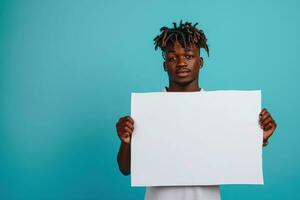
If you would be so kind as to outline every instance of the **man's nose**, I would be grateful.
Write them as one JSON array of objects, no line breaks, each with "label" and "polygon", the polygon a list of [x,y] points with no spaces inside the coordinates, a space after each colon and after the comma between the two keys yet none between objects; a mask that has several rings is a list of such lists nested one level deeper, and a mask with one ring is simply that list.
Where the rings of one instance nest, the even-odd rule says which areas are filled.
[{"label": "man's nose", "polygon": [[179,56],[181,57],[178,57],[177,67],[183,67],[187,65],[183,56]]}]

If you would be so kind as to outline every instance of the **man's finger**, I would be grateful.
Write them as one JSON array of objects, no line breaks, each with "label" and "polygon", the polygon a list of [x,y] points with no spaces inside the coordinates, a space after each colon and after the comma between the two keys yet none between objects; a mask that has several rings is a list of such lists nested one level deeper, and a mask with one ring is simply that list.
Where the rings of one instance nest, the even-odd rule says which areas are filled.
[{"label": "man's finger", "polygon": [[119,119],[118,123],[124,122],[126,119],[126,117],[123,117]]},{"label": "man's finger", "polygon": [[264,125],[264,131],[268,131],[274,128],[275,126],[276,125],[272,122],[268,123],[265,127]]},{"label": "man's finger", "polygon": [[132,125],[133,123],[134,125],[134,121],[130,116],[126,116],[126,119],[130,121]]},{"label": "man's finger", "polygon": [[130,133],[128,132],[124,132],[121,134],[120,135],[121,138],[126,138],[130,137]]},{"label": "man's finger", "polygon": [[260,117],[260,120],[264,121],[266,118],[271,117],[271,116],[268,112],[264,114]]},{"label": "man's finger", "polygon": [[127,128],[128,126],[133,132],[134,128],[133,124],[129,121],[127,121],[126,124]]},{"label": "man's finger", "polygon": [[264,126],[265,126],[269,123],[274,121],[273,120],[271,117],[269,117],[267,118],[260,123]]},{"label": "man's finger", "polygon": [[267,111],[266,107],[265,109],[264,107],[260,113],[261,116],[264,115]]},{"label": "man's finger", "polygon": [[132,131],[129,127],[125,126],[124,129],[125,132],[131,135],[132,133]]}]

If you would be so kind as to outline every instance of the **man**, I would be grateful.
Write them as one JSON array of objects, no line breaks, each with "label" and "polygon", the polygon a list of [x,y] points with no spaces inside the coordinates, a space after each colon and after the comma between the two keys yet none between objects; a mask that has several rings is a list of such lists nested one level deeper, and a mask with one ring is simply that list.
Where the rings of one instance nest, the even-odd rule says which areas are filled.
[{"label": "man", "polygon": [[[206,37],[203,31],[196,28],[197,24],[185,23],[181,21],[178,27],[175,22],[173,28],[164,27],[160,28],[161,34],[154,39],[155,45],[155,50],[159,47],[162,51],[164,61],[163,65],[164,69],[168,74],[169,80],[169,86],[164,89],[168,92],[203,92],[203,90],[199,84],[199,71],[203,65],[203,59],[200,55],[200,49],[204,48],[209,56],[209,50]],[[145,199],[150,200],[176,200],[183,199],[192,200],[192,199],[215,200],[220,199],[219,186],[178,186],[176,187],[148,187],[146,191]],[[131,138],[134,128],[134,120],[129,116],[124,117],[120,118],[116,125],[118,135],[121,141],[121,143],[117,159],[120,171],[125,175],[130,175]],[[258,116],[260,126],[263,130],[263,146],[267,146],[269,137],[273,134],[276,128],[276,124],[271,115],[266,109],[263,109]]]}]

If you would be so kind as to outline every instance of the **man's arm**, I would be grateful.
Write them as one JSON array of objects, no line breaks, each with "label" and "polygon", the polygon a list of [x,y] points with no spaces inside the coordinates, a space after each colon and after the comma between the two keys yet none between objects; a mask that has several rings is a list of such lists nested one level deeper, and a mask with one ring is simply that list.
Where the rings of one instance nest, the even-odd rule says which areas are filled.
[{"label": "man's arm", "polygon": [[130,170],[131,164],[130,166],[131,160],[131,145],[123,142],[121,142],[117,158],[118,163],[120,171],[121,171],[123,175],[128,175],[130,174]]},{"label": "man's arm", "polygon": [[123,175],[128,175],[130,174],[130,170],[131,164],[130,166],[131,160],[131,137],[134,127],[133,125],[134,123],[133,119],[129,116],[125,116],[125,117],[120,118],[116,125],[118,135],[121,141],[121,142],[117,158],[119,168]]}]

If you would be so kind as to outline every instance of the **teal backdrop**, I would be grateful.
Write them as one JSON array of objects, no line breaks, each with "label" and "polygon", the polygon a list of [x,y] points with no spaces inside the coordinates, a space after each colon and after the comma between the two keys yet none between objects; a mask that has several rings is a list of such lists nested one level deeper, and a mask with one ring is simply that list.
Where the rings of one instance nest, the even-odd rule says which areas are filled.
[{"label": "teal backdrop", "polygon": [[200,84],[207,90],[235,89],[240,90],[261,89],[263,106],[269,109],[277,122],[278,127],[267,148],[263,149],[265,186],[237,185],[222,186],[222,200],[239,199],[248,200],[257,199],[300,199],[300,173],[299,94],[300,88],[299,83],[300,63],[298,54],[300,49],[300,2],[295,0],[243,1],[238,0],[218,1],[214,0],[206,1],[199,0],[189,1],[164,1],[154,0],[144,1],[88,0],[84,1],[50,0],[37,1],[0,0],[0,161],[0,200],[58,200],[62,199],[79,200],[109,199],[113,200],[124,199],[136,200],[143,199],[145,188],[130,188],[130,177],[123,177],[117,167],[116,156],[120,142],[115,131],[115,124],[120,117],[130,113],[130,92],[139,92],[160,91],[167,83],[168,79],[162,67],[161,51],[154,51],[153,40],[163,25],[170,26],[181,19],[199,23],[199,27],[205,31],[211,52],[210,58],[202,51],[205,63],[200,73]]}]

